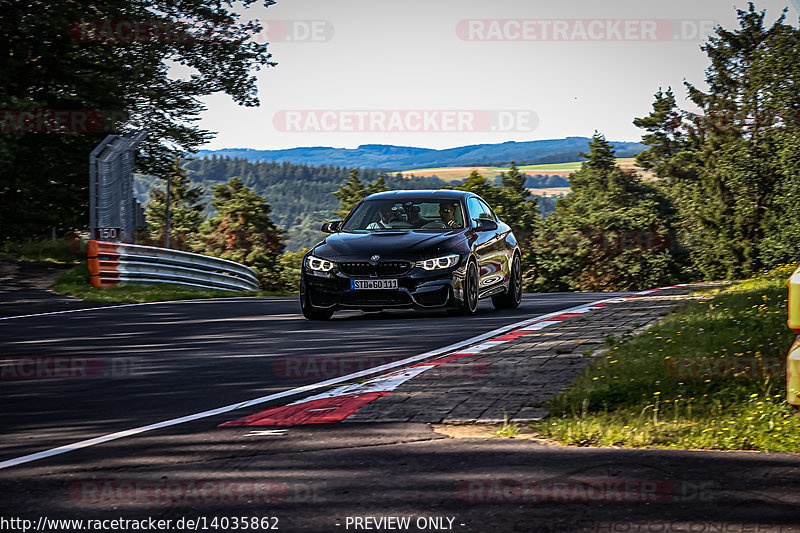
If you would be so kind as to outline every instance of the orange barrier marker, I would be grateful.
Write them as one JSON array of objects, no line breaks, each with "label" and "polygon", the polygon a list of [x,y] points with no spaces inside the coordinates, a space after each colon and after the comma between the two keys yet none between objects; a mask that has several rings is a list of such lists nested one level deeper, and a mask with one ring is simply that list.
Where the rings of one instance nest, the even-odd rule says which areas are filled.
[{"label": "orange barrier marker", "polygon": [[118,259],[120,254],[117,251],[117,243],[112,243],[92,240],[88,242],[87,254],[88,256],[88,265],[90,277],[90,283],[95,286],[104,288],[114,286],[119,283],[117,266],[119,263]]},{"label": "orange barrier marker", "polygon": [[90,278],[90,283],[95,286],[100,286],[99,279],[99,273],[100,273],[97,241],[93,240],[89,240],[87,246],[88,266]]}]

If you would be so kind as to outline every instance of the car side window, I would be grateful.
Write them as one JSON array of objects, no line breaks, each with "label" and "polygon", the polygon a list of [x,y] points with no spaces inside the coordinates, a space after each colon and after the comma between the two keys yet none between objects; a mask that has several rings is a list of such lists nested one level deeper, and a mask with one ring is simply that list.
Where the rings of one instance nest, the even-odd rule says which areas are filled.
[{"label": "car side window", "polygon": [[483,211],[478,218],[484,218],[492,220],[497,222],[497,218],[492,210],[485,202],[478,200],[481,206]]},{"label": "car side window", "polygon": [[495,216],[489,207],[483,202],[477,198],[472,197],[468,199],[468,209],[472,227],[475,227],[474,219],[485,219],[496,220]]},{"label": "car side window", "polygon": [[468,199],[467,205],[471,227],[475,227],[475,223],[474,220],[480,218],[480,216],[483,211],[483,209],[478,198],[472,197]]}]

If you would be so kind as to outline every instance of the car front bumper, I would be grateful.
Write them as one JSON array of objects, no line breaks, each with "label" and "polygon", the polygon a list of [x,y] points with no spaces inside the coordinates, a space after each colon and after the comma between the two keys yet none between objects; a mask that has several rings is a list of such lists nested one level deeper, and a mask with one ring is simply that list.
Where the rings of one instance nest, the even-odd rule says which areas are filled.
[{"label": "car front bumper", "polygon": [[[347,276],[335,269],[329,272],[317,272],[304,267],[302,273],[302,282],[314,307],[329,309],[354,309],[373,310],[387,308],[439,309],[459,307],[463,297],[462,284],[464,276],[464,268],[452,268],[439,271],[428,271],[414,266],[408,273],[401,276],[385,276],[379,277]],[[351,279],[389,279],[397,279],[398,289],[351,289]]]}]

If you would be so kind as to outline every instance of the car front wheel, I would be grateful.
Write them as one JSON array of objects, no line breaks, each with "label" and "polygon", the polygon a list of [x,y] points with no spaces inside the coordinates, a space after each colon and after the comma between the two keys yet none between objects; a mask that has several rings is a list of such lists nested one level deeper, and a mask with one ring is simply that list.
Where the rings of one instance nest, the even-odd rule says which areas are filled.
[{"label": "car front wheel", "polygon": [[479,281],[477,265],[473,262],[470,262],[467,267],[464,279],[462,283],[463,297],[462,304],[460,308],[456,310],[456,313],[462,315],[475,315],[478,305],[478,289]]},{"label": "car front wheel", "polygon": [[311,298],[305,282],[301,282],[300,291],[300,302],[303,316],[309,320],[329,320],[333,314],[334,310],[315,307],[311,302]]}]

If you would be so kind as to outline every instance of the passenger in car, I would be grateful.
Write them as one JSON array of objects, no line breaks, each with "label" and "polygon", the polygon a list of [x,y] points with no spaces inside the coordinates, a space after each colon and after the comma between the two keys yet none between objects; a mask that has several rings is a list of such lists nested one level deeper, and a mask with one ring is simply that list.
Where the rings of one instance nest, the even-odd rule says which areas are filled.
[{"label": "passenger in car", "polygon": [[393,204],[387,204],[382,205],[379,210],[380,219],[376,221],[369,224],[366,229],[371,230],[389,229],[392,228],[391,223],[393,219]]}]

